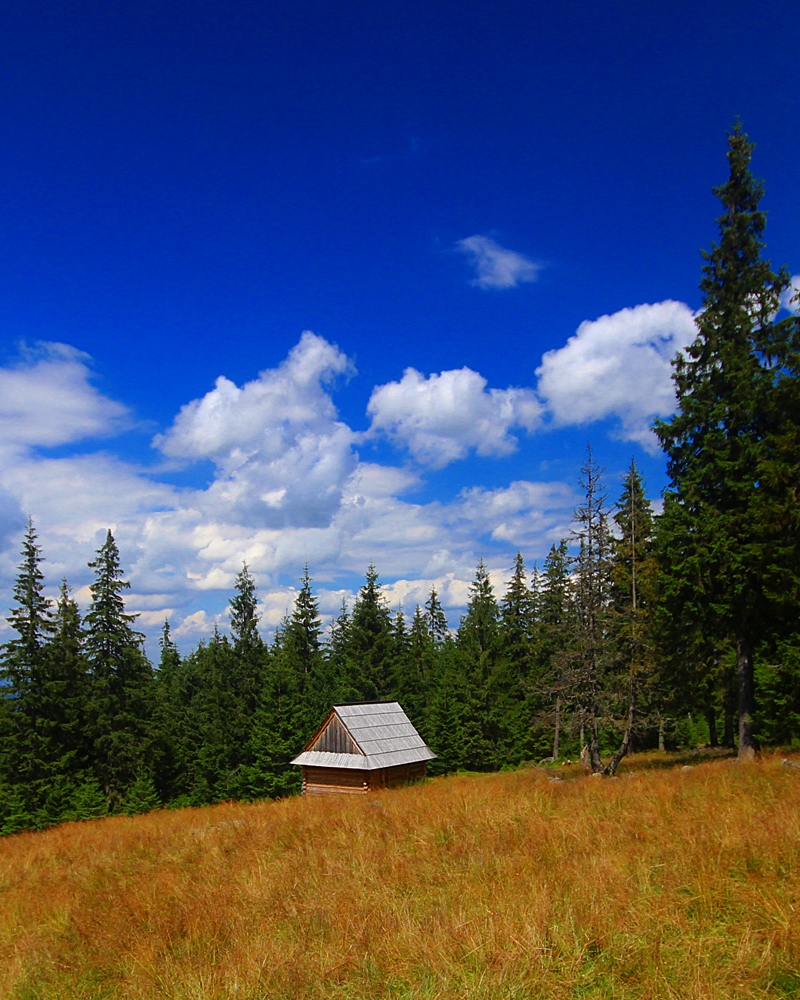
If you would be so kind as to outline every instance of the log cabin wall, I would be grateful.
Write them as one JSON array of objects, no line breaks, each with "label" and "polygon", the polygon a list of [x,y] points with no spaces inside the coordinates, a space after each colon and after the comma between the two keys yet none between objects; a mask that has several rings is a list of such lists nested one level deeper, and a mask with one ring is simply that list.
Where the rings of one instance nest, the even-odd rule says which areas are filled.
[{"label": "log cabin wall", "polygon": [[304,766],[302,770],[303,786],[303,794],[329,794],[334,793],[361,794],[386,788],[393,788],[426,777],[427,762],[415,762],[415,763],[370,771],[358,769]]},{"label": "log cabin wall", "polygon": [[334,794],[338,793],[351,794],[365,794],[369,789],[369,772],[361,769],[353,769],[304,766],[302,770],[303,786],[303,794]]},{"label": "log cabin wall", "polygon": [[425,777],[427,772],[427,762],[423,761],[376,770],[369,772],[370,778],[370,790],[395,787],[415,781]]}]

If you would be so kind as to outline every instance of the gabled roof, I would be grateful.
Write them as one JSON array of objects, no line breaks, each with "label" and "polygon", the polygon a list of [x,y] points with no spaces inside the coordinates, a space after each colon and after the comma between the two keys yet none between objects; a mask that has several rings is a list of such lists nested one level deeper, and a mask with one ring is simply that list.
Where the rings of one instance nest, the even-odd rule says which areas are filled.
[{"label": "gabled roof", "polygon": [[[322,726],[318,729],[301,754],[293,760],[291,764],[366,770],[373,770],[434,759],[436,755],[430,751],[400,706],[397,702],[386,702],[334,706]],[[334,752],[327,750],[314,750],[315,746],[326,745],[325,732],[337,723],[342,726],[355,745],[351,752]]]}]

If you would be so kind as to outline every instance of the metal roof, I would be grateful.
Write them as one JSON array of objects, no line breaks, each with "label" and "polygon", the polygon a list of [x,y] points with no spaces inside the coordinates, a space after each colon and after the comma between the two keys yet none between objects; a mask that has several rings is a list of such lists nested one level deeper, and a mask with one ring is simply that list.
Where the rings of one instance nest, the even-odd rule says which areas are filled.
[{"label": "metal roof", "polygon": [[[335,714],[354,740],[361,753],[336,753],[306,749],[291,762],[298,765],[332,767],[363,770],[372,770],[433,759],[437,756],[431,752],[397,702],[385,702],[334,706],[330,715]],[[330,719],[331,715],[313,737],[309,746],[314,744]]]}]

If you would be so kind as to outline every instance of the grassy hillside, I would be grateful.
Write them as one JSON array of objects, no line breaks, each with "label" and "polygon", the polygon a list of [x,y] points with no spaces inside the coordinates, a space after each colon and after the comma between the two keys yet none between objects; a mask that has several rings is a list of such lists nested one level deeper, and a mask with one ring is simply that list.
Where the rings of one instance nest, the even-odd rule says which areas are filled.
[{"label": "grassy hillside", "polygon": [[0,996],[11,998],[400,998],[656,998],[800,997],[800,871],[800,771],[771,758],[751,765],[719,760],[688,769],[643,769],[648,760],[634,756],[616,781],[582,777],[553,783],[539,770],[437,779],[424,785],[357,799],[299,800],[168,812],[68,825],[45,833],[19,835],[0,842]]}]

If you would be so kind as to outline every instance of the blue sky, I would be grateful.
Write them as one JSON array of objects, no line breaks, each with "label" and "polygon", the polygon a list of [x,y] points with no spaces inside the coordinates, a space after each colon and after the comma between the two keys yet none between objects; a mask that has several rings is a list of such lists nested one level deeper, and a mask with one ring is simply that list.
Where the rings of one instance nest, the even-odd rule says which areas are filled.
[{"label": "blue sky", "polygon": [[307,559],[326,613],[352,593],[373,558],[394,602],[411,608],[435,582],[456,623],[477,558],[484,556],[499,586],[517,547],[532,564],[568,529],[579,468],[589,439],[605,468],[610,494],[634,456],[655,499],[664,485],[664,464],[646,427],[671,407],[668,357],[690,337],[703,249],[715,236],[713,185],[726,179],[725,132],[738,113],[757,146],[753,169],[767,181],[768,256],[800,273],[797,3],[726,2],[641,4],[419,3],[33,3],[6,4],[0,17],[0,449],[0,595],[6,608],[28,512],[40,531],[51,590],[65,574],[85,604],[91,554],[112,526],[132,585],[130,604],[150,634],[168,614],[185,647],[221,623],[234,574],[247,558],[259,583],[267,632],[291,603],[293,587]]}]

